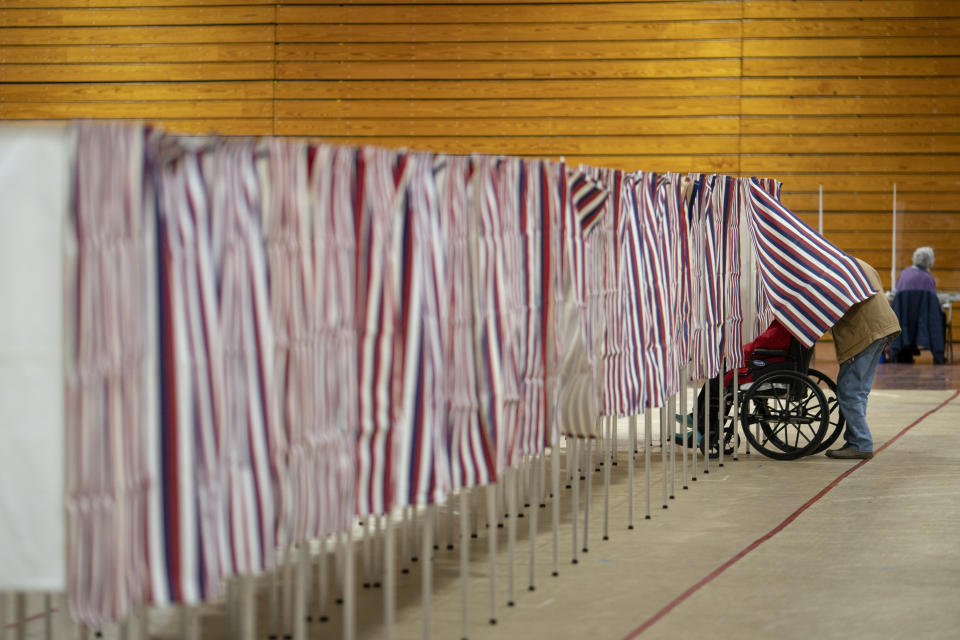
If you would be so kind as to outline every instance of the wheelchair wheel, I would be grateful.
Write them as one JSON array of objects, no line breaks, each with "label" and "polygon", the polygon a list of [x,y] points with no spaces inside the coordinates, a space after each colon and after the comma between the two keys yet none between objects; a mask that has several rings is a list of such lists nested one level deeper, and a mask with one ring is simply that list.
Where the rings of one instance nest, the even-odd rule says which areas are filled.
[{"label": "wheelchair wheel", "polygon": [[817,384],[809,378],[795,371],[784,370],[771,372],[758,378],[745,393],[741,402],[740,415],[741,425],[748,442],[769,458],[781,460],[792,460],[814,452],[820,444],[827,430],[829,415],[827,400]]},{"label": "wheelchair wheel", "polygon": [[838,403],[836,385],[830,377],[820,371],[810,368],[808,372],[809,377],[815,381],[825,397],[829,410],[829,416],[827,430],[820,444],[812,454],[824,451],[836,441],[843,431],[845,422]]}]

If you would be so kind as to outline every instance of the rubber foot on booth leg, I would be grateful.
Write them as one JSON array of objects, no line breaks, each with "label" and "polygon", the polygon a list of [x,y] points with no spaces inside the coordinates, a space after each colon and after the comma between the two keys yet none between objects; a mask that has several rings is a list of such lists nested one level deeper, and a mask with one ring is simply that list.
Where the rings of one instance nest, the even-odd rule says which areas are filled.
[{"label": "rubber foot on booth leg", "polygon": [[586,547],[585,546],[582,550],[583,553],[588,553],[589,551],[590,550]]},{"label": "rubber foot on booth leg", "polygon": [[373,585],[374,588],[381,588],[381,583],[379,582],[374,582]]},{"label": "rubber foot on booth leg", "polygon": [[411,556],[411,561],[414,562],[418,562],[418,558],[417,556],[413,556],[412,558]]},{"label": "rubber foot on booth leg", "polygon": [[552,577],[557,577],[559,576],[559,572],[555,571],[553,572],[552,573]]},{"label": "rubber foot on booth leg", "polygon": [[670,500],[674,500],[675,498],[675,496],[674,495],[670,495],[669,498]]},{"label": "rubber foot on booth leg", "polygon": [[645,518],[646,520],[650,520],[651,518],[651,516],[650,515],[646,515]]},{"label": "rubber foot on booth leg", "polygon": [[664,509],[668,509],[668,505],[667,504],[663,504],[665,505],[662,505],[663,510]]},{"label": "rubber foot on booth leg", "polygon": [[528,591],[535,591],[535,589],[536,589],[534,585],[530,585],[528,588]]},{"label": "rubber foot on booth leg", "polygon": [[336,604],[338,605],[342,605],[343,603],[343,598],[339,598],[339,596],[335,601]]},{"label": "rubber foot on booth leg", "polygon": [[470,535],[472,539],[476,539],[478,538],[478,534],[474,533]]},{"label": "rubber foot on booth leg", "polygon": [[439,545],[435,544],[434,546],[433,544],[433,549],[435,550],[439,550]]},{"label": "rubber foot on booth leg", "polygon": [[718,466],[722,468],[723,466],[724,468],[724,464],[723,463],[719,463],[719,465]]},{"label": "rubber foot on booth leg", "polygon": [[324,615],[322,616],[320,616],[320,622],[323,623],[328,622],[329,619],[328,616]]},{"label": "rubber foot on booth leg", "polygon": [[683,491],[684,490],[688,490],[688,486],[687,485],[683,485],[685,486],[682,486]]},{"label": "rubber foot on booth leg", "polygon": [[515,603],[512,601],[508,601],[507,604],[508,607],[514,607]]},{"label": "rubber foot on booth leg", "polygon": [[306,616],[306,621],[308,622],[312,622],[313,620],[312,616]]},{"label": "rubber foot on booth leg", "polygon": [[401,573],[404,574],[409,574],[409,569],[407,568],[403,568],[402,570],[401,568]]},{"label": "rubber foot on booth leg", "polygon": [[525,517],[523,513],[518,513],[518,518],[523,518]]},{"label": "rubber foot on booth leg", "polygon": [[571,562],[573,564],[578,564],[578,559],[574,558]]},{"label": "rubber foot on booth leg", "polygon": [[446,547],[446,550],[452,550],[454,549],[454,545],[450,544],[449,543]]},{"label": "rubber foot on booth leg", "polygon": [[609,540],[609,536],[605,535],[602,538],[604,541]]},{"label": "rubber foot on booth leg", "polygon": [[572,487],[572,485],[570,484],[566,484],[565,487],[567,489],[571,489]]},{"label": "rubber foot on booth leg", "polygon": [[[541,508],[545,508],[546,506],[546,504],[544,503],[540,503],[539,507]],[[552,498],[552,493],[551,496]]]},{"label": "rubber foot on booth leg", "polygon": [[503,523],[498,523],[497,528],[502,529],[503,527]]},{"label": "rubber foot on booth leg", "polygon": [[627,529],[629,530],[633,530],[634,529],[634,525],[630,524],[632,525],[628,525]]},{"label": "rubber foot on booth leg", "polygon": [[362,585],[364,589],[368,589],[371,588],[371,584],[368,582],[367,582]]},{"label": "rubber foot on booth leg", "polygon": [[492,625],[496,625],[497,623],[497,619],[495,618],[490,618],[489,620],[489,624]]}]

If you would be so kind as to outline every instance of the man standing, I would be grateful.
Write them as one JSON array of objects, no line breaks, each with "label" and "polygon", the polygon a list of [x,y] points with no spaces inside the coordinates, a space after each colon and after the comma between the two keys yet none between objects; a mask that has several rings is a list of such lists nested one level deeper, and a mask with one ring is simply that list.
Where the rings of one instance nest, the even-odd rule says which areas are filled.
[{"label": "man standing", "polygon": [[865,418],[868,396],[872,386],[878,361],[889,340],[900,334],[900,325],[883,292],[879,275],[870,265],[857,259],[872,286],[878,291],[874,296],[851,307],[832,329],[837,359],[840,365],[837,381],[837,399],[846,423],[844,434],[846,444],[841,448],[827,451],[827,457],[843,459],[867,459],[873,457],[873,440]]}]

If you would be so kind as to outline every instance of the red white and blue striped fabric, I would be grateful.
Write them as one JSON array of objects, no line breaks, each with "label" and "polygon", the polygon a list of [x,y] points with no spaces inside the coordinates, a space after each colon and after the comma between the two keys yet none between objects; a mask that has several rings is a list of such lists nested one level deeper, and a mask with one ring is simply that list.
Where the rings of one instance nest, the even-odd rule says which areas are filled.
[{"label": "red white and blue striped fabric", "polygon": [[399,217],[396,221],[398,236],[396,240],[399,251],[396,287],[401,305],[399,311],[399,356],[394,364],[394,412],[393,428],[397,433],[395,455],[395,499],[387,505],[389,509],[411,505],[425,505],[444,501],[451,489],[449,455],[447,399],[444,387],[444,343],[449,314],[446,294],[445,253],[441,229],[439,204],[433,170],[434,158],[431,154],[401,154],[397,156],[396,181],[403,194]]},{"label": "red white and blue striped fabric", "polygon": [[357,443],[356,488],[356,513],[362,516],[374,513],[383,513],[392,501],[390,477],[393,446],[391,428],[392,416],[391,395],[392,360],[394,353],[394,334],[399,303],[394,292],[395,271],[394,228],[395,210],[398,206],[393,173],[394,152],[365,146],[357,155],[357,198],[355,203],[356,263],[356,295],[358,334],[358,412],[359,426]]},{"label": "red white and blue striped fabric", "polygon": [[262,572],[274,567],[276,514],[274,499],[279,468],[271,449],[277,438],[272,375],[274,350],[266,276],[267,263],[261,226],[260,187],[254,143],[214,141],[194,150],[173,143],[159,162],[158,207],[161,385],[159,508],[152,511],[153,602],[190,604],[218,597],[229,574]]},{"label": "red white and blue striped fabric", "polygon": [[152,582],[152,603],[159,605],[174,603],[194,604],[214,597],[222,591],[228,568],[230,542],[225,511],[227,499],[224,468],[228,445],[223,441],[225,400],[224,359],[219,320],[216,267],[211,231],[210,206],[201,166],[201,154],[173,144],[165,151],[172,155],[159,158],[158,196],[159,308],[160,398],[158,509],[151,510]]},{"label": "red white and blue striped fabric", "polygon": [[636,179],[635,187],[641,224],[641,252],[643,263],[642,313],[643,347],[643,380],[645,407],[650,408],[662,406],[666,398],[666,356],[669,315],[668,275],[664,255],[664,238],[665,231],[663,222],[661,192],[658,188],[658,175],[654,173],[639,173]]},{"label": "red white and blue striped fabric", "polygon": [[626,396],[622,415],[637,415],[642,411],[646,401],[645,339],[644,310],[646,286],[645,267],[643,259],[643,222],[638,196],[637,173],[625,176],[623,194],[624,225],[623,236],[623,265],[620,287],[623,299],[624,329],[623,351],[624,355],[623,377]]},{"label": "red white and blue striped fabric", "polygon": [[157,365],[148,315],[151,305],[150,267],[155,259],[152,222],[143,209],[144,135],[143,127],[82,123],[77,126],[77,144],[69,238],[76,252],[74,267],[66,278],[69,339],[65,396],[67,589],[72,617],[93,627],[128,616],[147,597],[148,581],[146,521],[150,481],[147,460],[148,435],[153,422],[151,366]]},{"label": "red white and blue striped fabric", "polygon": [[616,197],[616,207],[613,221],[614,225],[615,287],[617,294],[617,314],[614,327],[616,352],[612,374],[615,387],[614,403],[611,412],[619,417],[635,415],[640,412],[641,380],[637,357],[643,352],[636,341],[639,334],[640,318],[640,282],[637,276],[639,254],[634,251],[638,237],[638,224],[633,176],[617,172],[610,186]]},{"label": "red white and blue striped fabric", "polygon": [[[588,264],[587,265],[586,245],[588,238],[592,237],[592,232],[603,219],[606,203],[606,191],[602,185],[582,172],[568,169],[567,174],[569,193],[568,221],[565,223],[567,248],[570,255],[570,262],[573,273],[574,293],[577,304],[585,305],[587,296]],[[593,344],[592,339],[588,338],[588,346]]]},{"label": "red white and blue striped fabric", "polygon": [[[278,487],[278,545],[302,542],[346,530],[352,520],[356,429],[356,326],[354,318],[355,240],[352,200],[355,183],[355,150],[343,147],[311,146],[299,141],[270,140],[269,152],[269,203],[265,217],[269,263],[271,315],[275,334],[274,394],[280,428],[273,453],[281,472]],[[336,377],[325,374],[330,367],[340,373]]]},{"label": "red white and blue striped fabric", "polygon": [[266,278],[266,260],[261,223],[260,186],[256,163],[256,147],[252,141],[220,142],[209,152],[204,173],[210,205],[211,239],[213,246],[213,267],[217,284],[217,315],[223,351],[223,411],[219,437],[223,449],[229,545],[223,567],[231,574],[257,574],[272,568],[275,563],[275,513],[274,498],[277,470],[270,447],[277,427],[273,401],[273,338]]},{"label": "red white and blue striped fabric", "polygon": [[683,198],[683,177],[675,173],[666,173],[659,176],[659,186],[663,224],[665,229],[664,242],[668,280],[671,284],[668,290],[669,310],[669,329],[667,346],[666,391],[670,396],[679,390],[681,369],[686,358],[685,333],[683,311],[685,288],[689,283],[685,281],[688,276],[683,246],[686,241],[686,215]]},{"label": "red white and blue striped fabric", "polygon": [[560,376],[563,341],[564,286],[565,264],[564,222],[569,201],[567,195],[566,168],[563,163],[539,161],[539,178],[540,202],[543,214],[543,265],[543,350],[545,365],[546,405],[543,447],[552,446],[559,442],[560,424]]},{"label": "red white and blue striped fabric", "polygon": [[601,301],[602,287],[602,253],[612,242],[602,224],[605,217],[606,191],[599,183],[581,172],[567,168],[564,179],[566,200],[563,233],[570,266],[569,277],[564,277],[563,342],[564,351],[562,367],[560,397],[562,418],[560,428],[568,436],[586,438],[597,437],[600,408],[598,357],[603,346],[600,342],[603,321]]},{"label": "red white and blue striped fabric", "polygon": [[546,283],[550,275],[546,260],[548,256],[545,217],[548,212],[541,187],[542,172],[540,160],[525,160],[520,164],[519,223],[520,228],[522,264],[519,272],[522,276],[520,300],[522,304],[520,310],[522,325],[519,332],[523,337],[523,345],[520,376],[523,387],[522,418],[518,445],[510,464],[519,464],[523,458],[542,452],[545,439],[546,411],[546,372],[544,299],[547,292]]},{"label": "red white and blue striped fabric", "polygon": [[[688,201],[693,181],[687,176],[675,173],[668,173],[668,218],[672,233],[675,233],[674,246],[676,264],[674,313],[676,350],[675,359],[679,369],[689,361],[689,354],[691,323],[691,261]],[[676,379],[679,384],[679,370]]]},{"label": "red white and blue striped fabric", "polygon": [[444,271],[437,198],[433,178],[433,157],[426,154],[400,154],[376,148],[363,148],[358,156],[357,249],[357,318],[360,335],[359,376],[359,429],[357,447],[357,514],[383,513],[399,506],[431,503],[445,498],[450,482],[442,377],[443,345],[442,325],[446,318]]},{"label": "red white and blue striped fabric", "polygon": [[776,316],[792,334],[806,346],[810,346],[842,317],[851,306],[875,293],[857,261],[822,237],[781,204],[779,200],[766,191],[758,180],[751,178],[747,207],[761,280],[761,286]]},{"label": "red white and blue striped fabric", "polygon": [[[572,208],[578,220],[584,248],[584,281],[587,352],[598,400],[597,409],[601,415],[610,415],[610,409],[604,389],[604,369],[609,357],[607,349],[614,347],[606,338],[607,327],[613,323],[616,312],[616,281],[614,267],[614,244],[612,210],[613,200],[606,186],[594,178],[584,178],[582,166],[571,179]],[[595,420],[586,422],[582,425],[589,437],[596,437],[599,423]]]},{"label": "red white and blue striped fabric", "polygon": [[711,175],[705,176],[703,192],[704,202],[701,209],[704,227],[705,248],[702,267],[704,316],[702,352],[704,377],[712,377],[718,374],[720,366],[719,358],[722,346],[723,302],[723,273],[724,265],[721,259],[724,239],[722,231],[722,208],[725,192],[725,182],[722,176]]},{"label": "red white and blue striped fabric", "polygon": [[491,434],[481,426],[477,393],[478,373],[474,348],[475,327],[474,273],[476,258],[476,232],[474,214],[468,195],[468,183],[471,171],[469,159],[461,156],[437,156],[434,167],[439,203],[439,211],[446,247],[446,292],[449,315],[445,336],[447,372],[446,393],[449,400],[449,434],[452,483],[455,488],[483,485],[495,481],[496,473]]},{"label": "red white and blue striped fabric", "polygon": [[521,372],[524,327],[521,314],[522,260],[522,243],[519,221],[519,198],[520,160],[480,156],[474,158],[476,193],[479,197],[478,258],[477,279],[480,327],[478,360],[483,374],[480,390],[481,420],[492,435],[496,453],[495,460],[498,474],[512,463],[518,443],[523,400]]},{"label": "red white and blue striped fabric", "polygon": [[626,220],[623,209],[624,197],[625,173],[618,170],[580,167],[582,171],[589,171],[594,178],[606,191],[604,231],[605,246],[601,255],[601,300],[603,320],[602,349],[600,356],[601,376],[603,383],[603,400],[600,411],[604,415],[624,415],[623,410],[629,390],[624,386],[627,379],[623,372],[624,336],[624,300],[622,296],[620,277],[622,266]]},{"label": "red white and blue striped fabric", "polygon": [[[757,267],[756,251],[753,249],[752,226],[749,221],[748,210],[750,195],[750,178],[740,178],[740,204],[746,232],[750,248],[751,263],[752,269],[751,273],[754,295],[753,300],[754,310],[753,336],[756,337],[768,328],[774,317],[773,311],[766,296],[765,290],[761,283],[761,275]],[[779,183],[768,179],[759,179],[760,183],[768,193],[779,199],[775,193],[779,193]]]},{"label": "red white and blue striped fabric", "polygon": [[744,367],[742,351],[743,339],[743,315],[741,297],[742,284],[741,273],[741,213],[742,201],[741,180],[731,179],[727,200],[726,263],[725,338],[727,369]]},{"label": "red white and blue striped fabric", "polygon": [[716,231],[717,249],[715,268],[717,273],[716,281],[718,306],[716,319],[717,343],[716,351],[717,371],[723,366],[729,369],[729,364],[724,365],[723,360],[728,350],[740,350],[739,344],[735,346],[728,345],[729,329],[728,323],[730,311],[727,306],[730,299],[727,278],[729,274],[730,246],[729,226],[731,217],[736,215],[737,201],[740,195],[739,184],[736,178],[717,175],[713,190],[714,202],[713,207],[714,223]]},{"label": "red white and blue striped fabric", "polygon": [[689,337],[689,348],[688,357],[692,365],[689,371],[690,378],[694,380],[704,377],[703,356],[703,348],[705,313],[705,307],[703,303],[704,287],[703,273],[705,234],[703,221],[702,208],[709,199],[704,197],[703,192],[707,185],[704,174],[692,174],[690,177],[692,181],[687,212],[688,224],[688,233],[690,284]]},{"label": "red white and blue striped fabric", "polygon": [[[318,464],[311,477],[312,491],[319,492],[315,527],[306,531],[315,539],[344,531],[352,525],[354,515],[356,448],[358,421],[358,333],[356,317],[356,281],[357,250],[353,198],[359,187],[356,171],[357,149],[344,147],[311,146],[308,151],[308,166],[311,230],[313,248],[312,281],[314,285],[312,317],[323,338],[320,342],[321,350],[310,373],[311,384],[322,391],[325,402],[316,412],[317,439],[308,443],[314,448]],[[340,375],[328,375],[331,365]]]}]

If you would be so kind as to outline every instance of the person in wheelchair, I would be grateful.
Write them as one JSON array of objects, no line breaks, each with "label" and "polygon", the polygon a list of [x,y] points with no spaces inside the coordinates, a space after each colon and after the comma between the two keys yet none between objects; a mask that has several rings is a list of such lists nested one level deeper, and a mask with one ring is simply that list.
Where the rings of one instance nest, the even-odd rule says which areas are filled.
[{"label": "person in wheelchair", "polygon": [[[743,383],[751,382],[757,369],[768,364],[786,361],[786,357],[782,355],[765,355],[764,359],[754,363],[754,355],[757,350],[763,351],[787,352],[793,339],[790,333],[778,320],[774,319],[765,331],[751,342],[743,346],[743,361],[746,365],[738,370],[738,382]],[[719,431],[718,424],[718,407],[722,393],[719,383],[719,375],[709,380],[710,390],[710,406],[706,407],[706,384],[700,387],[698,402],[698,423],[697,444],[699,445],[703,437],[706,411],[711,429],[711,441],[716,443]],[[686,416],[676,415],[677,420],[685,423],[691,428],[694,422],[692,413]],[[732,384],[734,372],[730,370],[724,376],[724,388]],[[687,437],[687,446],[693,446],[692,432]],[[683,435],[677,434],[675,438],[678,444],[683,444]],[[729,411],[729,406],[724,408]]]}]

